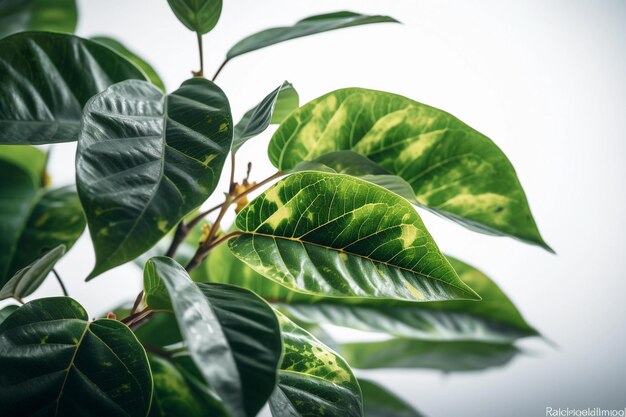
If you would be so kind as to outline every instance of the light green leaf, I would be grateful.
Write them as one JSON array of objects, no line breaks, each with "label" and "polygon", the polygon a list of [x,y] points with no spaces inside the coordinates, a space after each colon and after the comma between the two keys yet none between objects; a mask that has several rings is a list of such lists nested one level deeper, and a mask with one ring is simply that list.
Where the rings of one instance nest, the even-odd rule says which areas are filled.
[{"label": "light green leaf", "polygon": [[298,326],[284,316],[279,314],[284,344],[284,354],[280,372],[278,386],[270,398],[269,404],[273,417],[314,417],[318,416],[341,417],[359,417],[363,415],[361,392],[358,383],[349,366],[342,358],[319,341],[309,333]]},{"label": "light green leaf", "polygon": [[14,33],[25,31],[48,31],[73,33],[76,29],[78,13],[75,0],[0,0],[0,38],[7,36]]},{"label": "light green leaf", "polygon": [[331,13],[313,16],[301,20],[292,26],[272,28],[258,32],[247,37],[235,44],[227,53],[227,61],[244,54],[250,52],[285,41],[328,31],[355,26],[376,23],[381,23],[390,22],[397,23],[398,21],[388,16],[366,15],[345,11]]},{"label": "light green leaf", "polygon": [[294,110],[298,108],[299,104],[299,97],[297,92],[289,82],[285,81],[277,89],[273,91],[261,101],[258,105],[246,112],[238,124],[234,127],[234,137],[232,151],[234,153],[247,141],[263,132],[271,124],[279,124]]},{"label": "light green leaf", "polygon": [[8,305],[0,309],[0,324],[16,310],[19,308],[17,305]]},{"label": "light green leaf", "polygon": [[176,357],[165,359],[152,355],[150,361],[154,382],[154,394],[150,417],[204,417],[208,415],[212,417],[228,417],[219,405],[219,401],[215,398],[207,387],[199,380],[185,369]]},{"label": "light green leaf", "polygon": [[220,17],[222,9],[222,0],[168,0],[168,3],[179,21],[185,25],[189,29],[200,34],[205,34],[212,30],[216,25]]},{"label": "light green leaf", "polygon": [[45,182],[45,170],[47,162],[47,154],[36,147],[20,145],[2,145],[0,148],[0,159],[8,162],[19,167],[21,169],[28,172],[32,176],[33,186],[36,188],[41,187]]},{"label": "light green leaf", "polygon": [[[111,417],[145,416],[148,412],[152,395],[152,378],[146,353],[129,328],[118,321],[105,319],[89,322],[87,314],[81,305],[67,297],[36,299],[21,307],[0,324],[0,401],[5,415],[41,415]],[[33,349],[34,345],[38,348],[35,355]]]},{"label": "light green leaf", "polygon": [[477,371],[506,365],[521,352],[514,345],[468,341],[427,341],[407,339],[393,339],[381,342],[372,342],[350,343],[342,345],[340,352],[353,367],[363,369],[392,368],[421,368],[439,370],[444,372]]},{"label": "light green leaf", "polygon": [[26,267],[35,261],[44,253],[60,245],[65,245],[68,251],[85,229],[85,219],[76,193],[71,186],[55,189],[45,189],[33,183],[33,173],[0,159],[0,288],[21,269]]},{"label": "light green leaf", "polygon": [[452,219],[472,229],[491,234],[511,236],[526,242],[539,245],[550,250],[541,237],[530,211],[525,194],[510,162],[500,149],[488,138],[447,113],[398,95],[378,91],[355,88],[349,88],[332,92],[310,102],[291,114],[281,125],[270,142],[269,151],[270,161],[282,171],[290,170],[303,161],[313,160],[327,153],[344,150],[350,150],[365,156],[391,173],[400,176],[410,184],[419,203],[437,213]]},{"label": "light green leaf", "polygon": [[145,273],[160,278],[167,290],[182,333],[192,358],[207,384],[216,391],[227,410],[235,417],[245,416],[252,417],[260,410],[273,390],[282,347],[278,322],[270,306],[249,290],[221,284],[194,284],[183,268],[170,258],[156,257],[146,263]]},{"label": "light green leaf", "polygon": [[358,381],[362,391],[363,399],[364,417],[423,417],[423,415],[416,410],[410,405],[403,400],[376,383],[359,377]]},{"label": "light green leaf", "polygon": [[315,172],[294,173],[274,185],[242,210],[237,217],[236,226],[244,233],[229,240],[229,246],[235,255],[261,274],[293,290],[310,294],[338,297],[369,297],[418,301],[480,298],[460,280],[435,243],[412,206],[404,199],[382,188],[350,176]]},{"label": "light green leaf", "polygon": [[65,245],[60,245],[46,253],[29,265],[15,273],[15,274],[4,286],[0,288],[0,301],[12,297],[19,300],[33,293],[43,282],[52,270],[57,261],[65,254]]},{"label": "light green leaf", "polygon": [[91,97],[117,82],[129,79],[145,79],[144,74],[131,63],[110,49],[95,42],[66,34],[35,32],[22,32],[0,40],[0,144],[40,144],[75,141],[79,132],[83,107]]},{"label": "light green leaf", "polygon": [[373,300],[360,300],[351,304],[341,300],[327,299],[293,302],[281,306],[281,310],[301,322],[343,326],[365,331],[383,332],[394,336],[427,340],[452,341],[479,341],[495,343],[510,343],[519,338],[538,335],[537,331],[527,324],[517,309],[497,285],[481,272],[472,267],[448,256],[448,259],[462,280],[481,295],[482,301],[450,301],[426,303],[414,303]]},{"label": "light green leaf", "polygon": [[184,82],[176,92],[165,96],[155,87],[147,82],[131,80],[116,84],[94,98],[86,105],[76,161],[78,191],[86,214],[96,254],[96,264],[88,280],[109,269],[136,258],[154,245],[187,214],[201,205],[215,189],[232,142],[232,120],[228,101],[221,89],[208,80],[196,78]]},{"label": "light green leaf", "polygon": [[164,92],[166,91],[165,86],[163,82],[157,73],[150,64],[130,50],[117,40],[106,36],[97,36],[90,39],[110,48],[127,59],[144,72],[147,76],[148,80]]}]

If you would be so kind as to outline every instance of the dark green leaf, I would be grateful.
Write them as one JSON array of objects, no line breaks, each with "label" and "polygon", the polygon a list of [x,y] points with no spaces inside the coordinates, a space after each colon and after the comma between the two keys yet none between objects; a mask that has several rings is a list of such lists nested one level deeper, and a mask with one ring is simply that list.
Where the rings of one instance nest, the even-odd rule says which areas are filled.
[{"label": "dark green leaf", "polygon": [[310,334],[282,315],[279,315],[283,337],[284,349],[284,354],[280,372],[278,385],[271,397],[269,403],[273,417],[316,417],[320,416],[337,417],[359,417],[363,415],[361,393],[358,383],[349,366],[342,358],[323,344]]},{"label": "dark green leaf", "polygon": [[229,246],[235,255],[261,274],[293,290],[315,295],[339,297],[368,297],[423,301],[479,298],[457,275],[440,251],[412,206],[404,199],[382,188],[350,176],[315,172],[294,173],[271,187],[238,214],[236,225],[244,233],[229,240]]},{"label": "dark green leaf", "polygon": [[[169,312],[158,312],[151,317],[150,320],[143,322],[141,326],[135,329],[134,332],[138,340],[143,344],[159,347],[163,347],[176,344],[182,342],[182,338],[175,315]],[[118,320],[127,317],[130,313],[131,309],[131,305],[114,309],[113,312],[116,316]]]},{"label": "dark green leaf", "polygon": [[252,417],[260,410],[273,390],[282,347],[278,322],[270,306],[253,293],[242,288],[220,284],[194,284],[183,268],[170,258],[156,257],[146,263],[145,274],[160,278],[167,290],[183,336],[186,341],[191,356],[206,382],[215,390],[226,408],[236,417],[245,416]]},{"label": "dark green leaf", "polygon": [[437,342],[406,339],[393,339],[382,342],[373,342],[351,343],[342,345],[340,352],[353,367],[364,369],[389,368],[422,368],[440,370],[445,372],[466,371],[477,371],[506,365],[521,352],[514,345],[464,341],[443,341]]},{"label": "dark green leaf", "polygon": [[145,352],[129,328],[118,321],[105,319],[88,322],[87,312],[75,301],[66,297],[39,299],[25,304],[8,317],[0,326],[0,402],[4,414],[13,416],[22,415],[42,415],[111,417],[146,416],[152,396],[152,380],[148,360]]},{"label": "dark green leaf", "polygon": [[203,417],[207,416],[216,417],[226,416],[219,406],[219,402],[201,382],[188,372],[173,358],[168,360],[152,355],[150,361],[154,383],[154,393],[150,416],[155,417]]},{"label": "dark green leaf", "polygon": [[372,23],[396,22],[398,21],[388,16],[368,15],[344,11],[343,11],[308,17],[298,22],[292,26],[284,27],[277,27],[261,31],[247,37],[236,44],[227,52],[227,60],[230,60],[240,55],[285,41],[297,38],[333,30]]},{"label": "dark green leaf", "polygon": [[0,289],[18,271],[34,262],[44,253],[60,245],[64,245],[68,250],[81,235],[85,226],[85,221],[80,203],[72,186],[49,190],[41,188],[33,183],[32,174],[0,159]]},{"label": "dark green leaf", "polygon": [[112,38],[104,36],[98,36],[90,38],[91,39],[112,49],[127,59],[144,72],[147,76],[148,80],[158,87],[161,91],[165,92],[166,90],[163,82],[152,66],[143,59],[128,49],[120,42]]},{"label": "dark green leaf", "polygon": [[247,141],[263,132],[271,124],[279,124],[294,110],[299,107],[299,97],[297,92],[289,82],[285,81],[282,85],[265,97],[258,105],[246,112],[238,124],[234,127],[234,136],[232,148],[234,154]]},{"label": "dark green leaf", "polygon": [[281,125],[273,137],[269,149],[270,161],[282,171],[290,170],[303,161],[313,160],[327,153],[348,149],[367,157],[391,173],[402,177],[410,184],[419,203],[472,229],[491,234],[511,236],[549,249],[541,237],[530,211],[526,197],[512,166],[501,150],[488,138],[447,113],[395,94],[355,88],[335,91],[312,101],[291,114]]},{"label": "dark green leaf", "polygon": [[222,8],[222,0],[167,0],[172,10],[181,23],[182,23],[189,29],[200,34],[205,34],[212,30],[216,25],[220,17]]},{"label": "dark green leaf", "polygon": [[0,310],[0,324],[10,315],[16,310],[18,309],[18,305],[8,305],[1,309]]},{"label": "dark green leaf", "polygon": [[76,141],[79,132],[83,106],[91,97],[117,82],[128,79],[145,79],[144,74],[131,63],[110,49],[95,42],[70,35],[39,32],[22,32],[0,40],[0,144],[38,144]]},{"label": "dark green leaf", "polygon": [[4,286],[0,288],[0,300],[13,297],[19,300],[31,294],[40,286],[51,271],[56,263],[65,253],[65,245],[60,245],[46,253],[29,265],[17,272]]},{"label": "dark green leaf", "polygon": [[424,416],[406,402],[376,383],[359,377],[358,381],[362,392],[363,398],[364,417],[422,417]]},{"label": "dark green leaf", "polygon": [[449,256],[448,259],[462,280],[481,295],[482,301],[450,301],[426,303],[414,303],[374,300],[360,300],[351,304],[339,299],[326,299],[306,301],[301,298],[295,302],[285,298],[290,304],[282,305],[280,309],[301,322],[320,324],[330,324],[354,328],[365,331],[383,332],[400,337],[428,340],[454,340],[479,341],[497,343],[509,343],[519,338],[538,335],[537,331],[527,324],[515,306],[493,281],[476,269]]},{"label": "dark green leaf", "polygon": [[211,194],[215,188],[232,141],[232,120],[228,101],[221,89],[208,80],[196,78],[184,82],[180,88],[166,97],[155,87],[147,82],[131,80],[116,84],[92,99],[86,106],[77,153],[77,182],[80,198],[86,213],[96,255],[96,264],[88,279],[90,279],[107,270],[137,257],[152,247],[187,214],[201,205]]},{"label": "dark green leaf", "polygon": [[50,31],[74,33],[77,23],[77,9],[75,0],[0,0],[0,38],[7,36],[14,33],[25,31]]},{"label": "dark green leaf", "polygon": [[45,181],[45,170],[47,161],[47,157],[46,153],[32,146],[16,145],[2,145],[0,148],[0,160],[3,160],[17,166],[31,175],[34,187],[37,188],[43,185]]}]

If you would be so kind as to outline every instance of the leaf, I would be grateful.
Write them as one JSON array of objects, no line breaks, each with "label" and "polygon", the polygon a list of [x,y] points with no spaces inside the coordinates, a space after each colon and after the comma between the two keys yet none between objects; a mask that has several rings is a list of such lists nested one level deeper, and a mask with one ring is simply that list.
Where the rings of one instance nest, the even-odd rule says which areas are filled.
[{"label": "leaf", "polygon": [[83,107],[91,97],[117,82],[128,79],[145,79],[144,74],[131,63],[110,49],[95,42],[66,34],[35,32],[22,32],[0,40],[0,144],[41,144],[74,141],[78,136]]},{"label": "leaf", "polygon": [[154,86],[146,82],[131,80],[116,84],[94,98],[86,105],[76,163],[78,191],[86,214],[96,254],[96,264],[88,279],[139,256],[154,245],[187,214],[201,205],[214,191],[232,142],[232,120],[228,101],[221,89],[207,79],[195,78],[184,82],[176,92],[165,96]]},{"label": "leaf", "polygon": [[[159,347],[164,347],[182,342],[182,338],[175,315],[169,312],[156,312],[150,319],[145,321],[138,327],[133,330],[136,337],[142,344]],[[118,320],[119,319],[127,317],[130,313],[132,305],[112,309]]]},{"label": "leaf", "polygon": [[73,33],[76,28],[78,15],[75,0],[0,0],[0,38],[7,36],[14,33],[26,31],[48,31]]},{"label": "leaf", "polygon": [[65,245],[60,245],[43,255],[38,259],[26,267],[18,271],[4,286],[0,288],[0,301],[11,297],[20,300],[34,292],[43,282],[52,270],[57,261],[65,254]]},{"label": "leaf", "polygon": [[258,32],[247,37],[237,43],[228,51],[226,59],[228,61],[240,55],[282,42],[293,39],[333,30],[338,29],[374,23],[383,23],[387,22],[398,23],[398,21],[388,16],[370,15],[366,15],[345,11],[331,13],[313,16],[301,20],[292,26],[272,28]]},{"label": "leaf", "polygon": [[382,188],[350,176],[315,172],[303,172],[290,175],[270,188],[239,213],[235,224],[244,233],[229,240],[229,246],[235,255],[261,274],[293,290],[310,294],[337,297],[368,297],[423,301],[480,298],[460,280],[427,231],[419,216],[407,201]]},{"label": "leaf", "polygon": [[47,154],[36,147],[20,145],[2,145],[0,148],[0,159],[8,162],[27,172],[31,175],[32,181],[35,188],[42,186],[45,181],[45,170],[47,162]]},{"label": "leaf", "polygon": [[44,189],[33,183],[32,174],[0,159],[0,289],[18,271],[34,262],[44,253],[60,245],[64,245],[68,251],[85,229],[85,221],[77,194],[71,186],[55,189]]},{"label": "leaf", "polygon": [[121,43],[117,40],[106,36],[97,36],[90,39],[108,47],[121,55],[143,71],[147,75],[147,79],[162,91],[166,91],[165,85],[153,67],[142,58],[138,56],[133,52],[128,49]]},{"label": "leaf", "polygon": [[146,263],[145,275],[160,278],[167,290],[182,333],[192,358],[208,385],[217,392],[225,407],[234,417],[255,415],[262,407],[271,393],[276,380],[276,371],[281,353],[281,342],[278,322],[270,306],[250,291],[237,287],[219,284],[194,284],[183,268],[170,258],[156,257]]},{"label": "leaf", "polygon": [[530,211],[526,197],[511,163],[499,148],[488,138],[447,113],[398,95],[378,91],[355,88],[349,88],[332,92],[310,102],[291,114],[281,125],[272,138],[269,148],[270,161],[282,171],[290,170],[303,161],[313,160],[327,153],[344,150],[350,150],[365,156],[391,173],[400,176],[410,184],[419,203],[437,213],[452,219],[474,230],[491,234],[511,236],[528,243],[536,244],[550,250],[541,237]]},{"label": "leaf", "polygon": [[8,305],[0,309],[0,324],[16,310],[19,308],[17,305]]},{"label": "leaf", "polygon": [[372,381],[361,378],[358,381],[362,391],[363,399],[364,417],[422,417],[424,416],[406,402],[378,384]]},{"label": "leaf", "polygon": [[183,416],[187,417],[222,416],[227,417],[219,407],[217,399],[211,396],[207,388],[186,371],[174,358],[168,360],[152,355],[150,361],[154,382],[154,394],[150,417],[176,417]]},{"label": "leaf", "polygon": [[284,354],[277,386],[269,401],[270,409],[274,417],[300,417],[309,416],[350,417],[363,416],[361,392],[358,383],[349,366],[342,358],[311,335],[284,316],[279,314],[284,346]]},{"label": "leaf", "polygon": [[299,107],[299,97],[297,92],[293,87],[291,83],[284,81],[281,85],[262,100],[258,105],[246,112],[238,124],[234,127],[234,136],[232,148],[234,154],[247,141],[263,132],[271,124],[279,124],[294,110]]},{"label": "leaf", "polygon": [[215,27],[220,17],[222,9],[222,0],[167,0],[170,7],[180,22],[184,24],[189,30],[196,32],[201,35],[209,32]]},{"label": "leaf", "polygon": [[374,300],[361,300],[357,302],[347,303],[340,299],[302,300],[281,306],[281,311],[301,322],[320,324],[330,324],[358,329],[364,331],[383,332],[394,336],[427,340],[452,341],[479,341],[495,343],[509,343],[523,337],[539,335],[537,331],[527,324],[515,306],[493,281],[476,269],[451,257],[447,257],[463,282],[467,284],[481,295],[482,301],[451,301],[424,303],[414,303]]},{"label": "leaf", "polygon": [[342,345],[340,352],[353,367],[363,369],[392,368],[421,368],[439,370],[444,372],[477,371],[506,365],[521,352],[513,344],[502,344],[468,341],[425,341],[399,338],[380,342],[372,342],[350,343]]},{"label": "leaf", "polygon": [[108,416],[145,416],[149,409],[152,393],[152,381],[149,364],[144,350],[128,327],[116,320],[102,319],[91,322],[82,306],[72,299],[65,297],[36,299],[19,308],[0,325],[0,367],[3,371],[0,375],[0,401],[5,415],[17,415]]}]

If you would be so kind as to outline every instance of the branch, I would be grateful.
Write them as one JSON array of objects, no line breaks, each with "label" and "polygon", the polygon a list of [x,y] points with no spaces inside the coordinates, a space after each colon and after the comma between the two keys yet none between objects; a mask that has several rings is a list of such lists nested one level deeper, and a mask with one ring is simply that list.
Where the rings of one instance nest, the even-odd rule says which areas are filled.
[{"label": "branch", "polygon": [[52,271],[58,282],[64,295],[64,296],[69,297],[67,290],[61,278],[55,269],[52,269]]},{"label": "branch", "polygon": [[215,81],[218,76],[224,67],[229,61],[229,60],[227,57],[222,63],[214,75],[212,79],[212,81]]},{"label": "branch", "polygon": [[189,273],[194,269],[201,264],[204,259],[212,249],[221,244],[227,240],[233,237],[243,234],[243,232],[239,231],[236,231],[229,233],[218,239],[217,239],[209,245],[201,245],[196,252],[185,268]]}]

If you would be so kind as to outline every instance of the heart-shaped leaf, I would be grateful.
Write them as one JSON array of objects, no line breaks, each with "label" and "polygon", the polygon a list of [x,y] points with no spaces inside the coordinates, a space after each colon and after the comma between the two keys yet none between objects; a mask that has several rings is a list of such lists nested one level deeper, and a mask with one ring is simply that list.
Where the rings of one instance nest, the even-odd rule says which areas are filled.
[{"label": "heart-shaped leaf", "polygon": [[342,358],[306,331],[295,324],[284,316],[279,314],[284,346],[284,354],[277,386],[269,401],[270,409],[274,417],[299,417],[312,416],[357,417],[363,416],[361,392],[358,383],[349,366]]},{"label": "heart-shaped leaf", "polygon": [[261,133],[271,124],[279,124],[294,110],[299,107],[299,97],[297,92],[289,82],[285,81],[277,89],[273,91],[261,101],[258,105],[246,112],[238,124],[234,127],[234,136],[232,148],[234,154],[245,142]]},{"label": "heart-shaped leaf", "polygon": [[19,300],[33,293],[41,284],[52,270],[57,261],[65,254],[65,245],[60,245],[46,253],[26,267],[18,271],[0,290],[0,300],[12,297]]},{"label": "heart-shaped leaf", "polygon": [[359,378],[358,382],[362,392],[364,413],[364,417],[423,417],[423,415],[416,410],[410,405],[403,400],[376,383],[367,379]]},{"label": "heart-shaped leaf", "polygon": [[[89,322],[87,314],[81,305],[67,297],[37,299],[24,305],[14,312],[0,324],[0,402],[5,415],[103,416],[145,416],[148,412],[152,395],[152,380],[148,360],[145,352],[129,328],[118,321],[105,319]],[[33,346],[39,347],[34,355]]]},{"label": "heart-shaped leaf", "polygon": [[129,79],[145,79],[145,75],[129,61],[110,49],[95,42],[70,35],[44,32],[22,32],[0,40],[0,144],[39,144],[75,141],[79,132],[83,107],[91,97],[117,82]]},{"label": "heart-shaped leaf", "polygon": [[220,17],[222,8],[222,0],[167,0],[170,7],[180,22],[184,24],[189,29],[199,34],[203,34],[207,33],[213,29],[217,23]]},{"label": "heart-shaped leaf", "polygon": [[376,300],[364,300],[347,304],[340,299],[327,299],[293,302],[281,306],[281,310],[301,322],[320,324],[330,324],[354,328],[365,331],[383,332],[399,337],[427,340],[438,340],[479,341],[495,343],[509,343],[519,338],[538,335],[537,331],[527,324],[515,306],[493,281],[476,269],[449,256],[448,259],[462,280],[481,295],[482,301],[452,301],[425,303],[412,303]]},{"label": "heart-shaped leaf", "polygon": [[354,368],[367,369],[390,368],[420,368],[438,370],[445,372],[478,371],[506,365],[522,352],[514,345],[503,343],[491,343],[468,341],[428,341],[398,338],[380,342],[363,342],[343,344],[339,351]]},{"label": "heart-shaped leaf", "polygon": [[149,80],[162,91],[165,92],[166,90],[163,82],[153,67],[142,58],[137,55],[117,40],[106,36],[97,36],[90,39],[110,48],[127,59],[144,72]]},{"label": "heart-shaped leaf", "polygon": [[77,153],[76,165],[78,190],[87,218],[96,254],[96,264],[88,280],[107,270],[137,257],[152,247],[187,214],[201,205],[214,191],[232,142],[232,120],[228,101],[221,89],[208,80],[196,78],[184,82],[178,90],[166,96],[150,83],[132,80],[116,84],[94,98],[86,105]]},{"label": "heart-shaped leaf", "polygon": [[14,33],[25,31],[50,31],[74,33],[77,23],[77,9],[75,0],[0,0],[0,38],[7,36]]},{"label": "heart-shaped leaf", "polygon": [[235,255],[261,274],[293,290],[311,294],[338,297],[369,297],[418,301],[479,298],[458,276],[440,251],[412,206],[407,201],[383,188],[350,176],[316,172],[294,173],[271,187],[238,214],[236,224],[243,233],[229,240],[229,246]]},{"label": "heart-shaped leaf", "polygon": [[398,21],[388,16],[371,15],[367,15],[346,11],[337,12],[312,16],[299,21],[292,26],[272,28],[258,32],[247,37],[237,43],[228,51],[226,59],[227,61],[244,54],[250,52],[285,41],[297,38],[333,30],[374,23],[383,23],[387,22],[398,23]]},{"label": "heart-shaped leaf", "polygon": [[218,284],[193,283],[184,269],[172,259],[164,257],[155,257],[146,263],[144,275],[146,281],[161,280],[169,295],[171,303],[190,354],[206,382],[218,395],[226,408],[234,417],[255,416],[270,396],[276,381],[276,374],[282,347],[278,322],[272,309],[260,298],[248,290],[233,286]]},{"label": "heart-shaped leaf", "polygon": [[344,150],[350,150],[365,156],[393,174],[400,176],[410,184],[419,203],[472,229],[491,234],[511,236],[526,242],[539,245],[550,250],[541,237],[530,211],[526,197],[511,163],[499,148],[488,138],[447,113],[395,94],[356,88],[349,88],[332,92],[310,102],[291,114],[281,125],[270,142],[269,151],[270,161],[281,170],[290,170],[303,161],[313,160],[327,153]]},{"label": "heart-shaped leaf", "polygon": [[81,235],[85,227],[85,219],[76,193],[71,186],[55,189],[45,189],[34,183],[33,173],[0,159],[0,289],[18,271],[33,263],[43,254],[60,245],[64,245],[68,250]]}]

